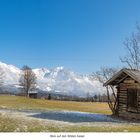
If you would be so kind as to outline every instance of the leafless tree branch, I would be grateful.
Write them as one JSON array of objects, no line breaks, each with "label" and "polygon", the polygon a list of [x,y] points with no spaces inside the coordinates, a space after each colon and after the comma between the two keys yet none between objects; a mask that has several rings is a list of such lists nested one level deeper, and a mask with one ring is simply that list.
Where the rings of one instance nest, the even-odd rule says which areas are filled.
[{"label": "leafless tree branch", "polygon": [[[92,74],[92,77],[97,79],[103,84],[108,80],[115,74],[118,72],[118,68],[100,67],[102,68],[98,71]],[[118,108],[117,100],[118,100],[117,94],[115,89],[116,88],[110,85],[108,86],[106,86],[106,91],[108,92],[106,92],[108,99],[108,104],[113,114],[117,114]],[[112,98],[113,96],[113,100]]]},{"label": "leafless tree branch", "polygon": [[139,70],[140,68],[140,27],[137,23],[136,30],[137,28],[137,32],[133,33],[132,34],[129,39],[128,37],[124,42],[125,43],[123,43],[126,49],[126,54],[125,56],[120,58],[121,62],[127,65],[129,67],[127,68]]},{"label": "leafless tree branch", "polygon": [[4,82],[4,73],[1,67],[0,69],[0,91],[1,89],[1,88]]},{"label": "leafless tree branch", "polygon": [[36,76],[30,67],[26,66],[25,65],[22,69],[22,71],[21,76],[19,81],[20,85],[23,89],[27,97],[28,95],[29,97],[29,91],[31,91],[35,89],[36,89]]}]

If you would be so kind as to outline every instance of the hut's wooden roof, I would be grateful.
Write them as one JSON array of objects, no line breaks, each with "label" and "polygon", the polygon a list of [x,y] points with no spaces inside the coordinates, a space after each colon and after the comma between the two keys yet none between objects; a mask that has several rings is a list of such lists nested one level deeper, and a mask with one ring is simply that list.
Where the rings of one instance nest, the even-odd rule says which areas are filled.
[{"label": "hut's wooden roof", "polygon": [[117,85],[122,81],[129,76],[130,77],[139,83],[140,83],[140,71],[132,69],[125,69],[127,68],[121,70],[110,79],[105,83],[104,82],[104,86],[111,85]]}]

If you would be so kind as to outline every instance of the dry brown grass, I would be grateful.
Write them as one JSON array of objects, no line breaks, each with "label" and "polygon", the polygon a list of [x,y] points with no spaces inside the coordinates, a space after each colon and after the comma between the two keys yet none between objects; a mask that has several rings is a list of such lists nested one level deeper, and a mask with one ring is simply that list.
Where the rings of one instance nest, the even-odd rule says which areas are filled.
[{"label": "dry brown grass", "polygon": [[1,95],[0,98],[0,108],[13,109],[29,109],[50,110],[48,109],[55,110],[68,110],[79,111],[86,112],[97,113],[110,114],[111,112],[107,104],[108,103],[100,103],[82,102],[64,101],[45,100],[39,99],[32,99],[24,97],[14,96]]},{"label": "dry brown grass", "polygon": [[[17,118],[4,114],[4,115],[0,113],[0,132],[140,132],[140,126],[139,124],[135,124],[135,125],[130,123],[126,124],[117,124],[117,123],[111,126],[107,125],[99,125],[101,126],[95,125],[89,125],[91,126],[85,125],[84,126],[78,125],[66,125],[63,124],[59,125],[54,123],[56,122],[50,123],[51,122],[44,123],[44,121],[30,120],[28,120],[24,118]],[[96,113],[100,113],[109,114],[111,113],[107,104],[105,103],[99,103],[81,102],[77,102],[57,101],[52,101],[37,99],[31,99],[23,97],[13,96],[9,96],[3,95],[5,96],[0,96],[0,108],[13,109],[30,109],[49,110],[47,109],[56,110],[68,110],[79,111]]]}]

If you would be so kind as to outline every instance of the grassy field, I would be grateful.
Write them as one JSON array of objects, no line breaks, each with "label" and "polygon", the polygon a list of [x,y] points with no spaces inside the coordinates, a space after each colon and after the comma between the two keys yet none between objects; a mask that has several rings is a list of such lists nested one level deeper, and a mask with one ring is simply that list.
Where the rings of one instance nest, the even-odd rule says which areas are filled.
[{"label": "grassy field", "polygon": [[110,114],[111,112],[107,104],[108,103],[97,103],[85,102],[81,102],[63,101],[58,101],[48,100],[36,99],[32,99],[24,97],[14,96],[7,96],[1,95],[0,98],[0,108],[11,109],[25,109],[48,110],[66,110],[79,111],[86,112],[97,113]]},{"label": "grassy field", "polygon": [[[17,117],[9,115],[5,113],[0,113],[0,132],[140,132],[140,124],[138,123],[123,123],[115,124],[111,125],[107,123],[106,124],[102,124],[102,122],[92,122],[92,124],[88,125],[86,124],[82,125],[63,123],[61,122],[57,123],[53,121],[46,121],[34,119],[27,119],[23,117]],[[7,96],[1,95],[0,98],[0,109],[12,109],[23,110],[21,109],[30,110],[65,110],[78,111],[94,113],[109,114],[111,114],[111,110],[110,112],[108,105],[105,103],[99,103],[81,102],[77,102],[57,101],[52,101],[37,99],[31,99],[23,97],[13,96]]]}]

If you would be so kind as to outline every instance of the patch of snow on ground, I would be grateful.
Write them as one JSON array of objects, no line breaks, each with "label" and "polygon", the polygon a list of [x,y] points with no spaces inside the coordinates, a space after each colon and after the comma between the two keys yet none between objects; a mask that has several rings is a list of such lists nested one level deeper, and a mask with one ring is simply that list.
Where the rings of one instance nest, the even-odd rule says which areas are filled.
[{"label": "patch of snow on ground", "polygon": [[28,118],[37,119],[37,120],[40,119],[50,121],[64,122],[73,123],[90,123],[99,122],[103,122],[118,123],[122,121],[123,120],[112,118],[111,116],[102,114],[90,113],[74,111],[36,111],[26,110],[22,111],[12,110],[1,109],[0,112],[1,113],[5,113],[5,112],[9,114],[10,112],[11,116],[13,114],[19,116],[24,116]]}]

